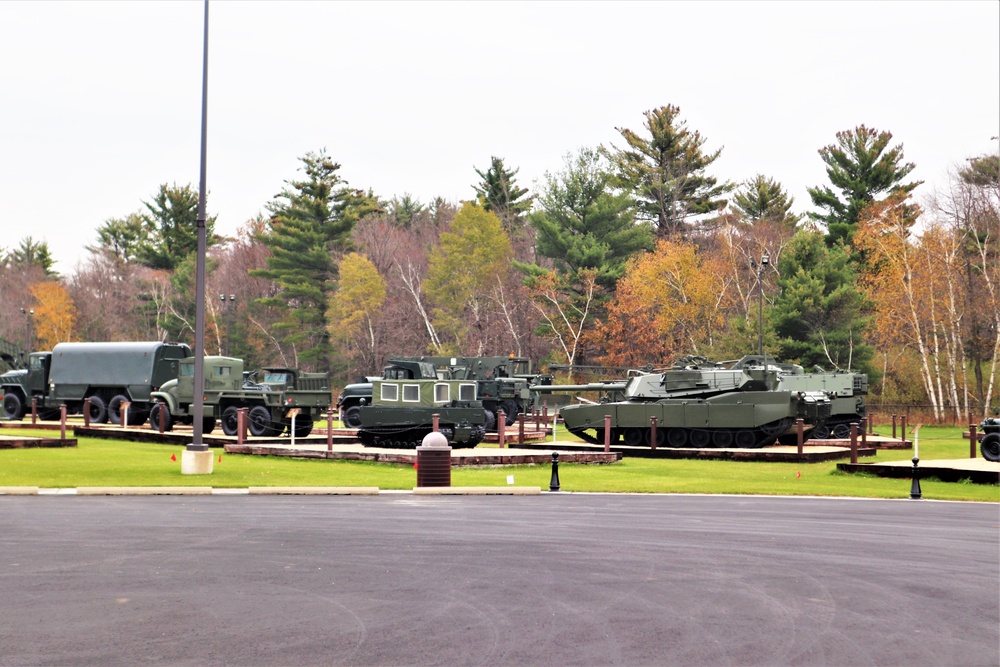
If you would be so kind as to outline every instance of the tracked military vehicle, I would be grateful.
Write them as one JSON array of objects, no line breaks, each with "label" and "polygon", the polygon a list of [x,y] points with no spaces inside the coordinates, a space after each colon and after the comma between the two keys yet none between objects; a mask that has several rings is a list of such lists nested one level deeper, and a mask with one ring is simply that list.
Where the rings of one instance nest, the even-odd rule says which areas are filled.
[{"label": "tracked military vehicle", "polygon": [[475,381],[436,379],[433,363],[398,361],[385,370],[386,377],[373,382],[371,404],[358,406],[359,429],[358,436],[363,445],[394,448],[414,448],[420,445],[424,436],[433,431],[433,415],[439,415],[439,429],[453,447],[474,447],[482,441],[486,432],[486,415],[481,401],[477,399],[477,385]]},{"label": "tracked military vehicle", "polygon": [[814,428],[808,437],[812,439],[845,439],[850,436],[850,423],[859,423],[867,414],[864,396],[868,394],[868,378],[866,374],[844,370],[826,371],[818,366],[808,373],[801,365],[788,363],[779,363],[769,356],[747,355],[731,366],[735,369],[749,368],[766,364],[780,369],[778,389],[793,391],[823,391],[831,398],[831,413],[826,422]]},{"label": "tracked military vehicle", "polygon": [[[518,414],[530,411],[535,398],[529,387],[538,384],[551,384],[552,375],[533,373],[529,358],[509,356],[470,357],[438,357],[430,356],[390,358],[388,369],[398,369],[399,363],[425,362],[431,365],[427,370],[428,374],[424,379],[470,380],[477,384],[477,397],[486,412],[487,430],[494,430],[500,410],[504,412],[506,426],[514,425]],[[355,428],[359,426],[359,407],[372,401],[372,383],[379,378],[369,378],[347,385],[341,393],[335,406],[341,410],[341,418],[345,426]]]},{"label": "tracked military vehicle", "polygon": [[773,367],[753,367],[741,369],[721,369],[701,358],[688,357],[666,372],[634,375],[625,383],[595,383],[576,387],[582,391],[623,392],[624,400],[597,404],[568,406],[560,409],[560,415],[569,431],[589,442],[604,443],[604,415],[611,415],[611,441],[631,446],[651,445],[650,417],[657,417],[656,446],[705,448],[718,447],[759,448],[774,443],[780,436],[794,432],[796,419],[802,418],[809,429],[823,424],[830,414],[830,400],[823,392],[778,390],[779,370]]}]

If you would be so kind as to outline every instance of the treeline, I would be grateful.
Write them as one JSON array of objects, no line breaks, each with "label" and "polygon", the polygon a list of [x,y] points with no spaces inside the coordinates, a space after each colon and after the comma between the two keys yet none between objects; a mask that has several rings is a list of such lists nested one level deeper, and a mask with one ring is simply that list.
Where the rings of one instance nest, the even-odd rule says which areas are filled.
[{"label": "treeline", "polygon": [[[218,237],[209,219],[206,351],[244,357],[250,365],[278,364],[331,371],[341,384],[378,370],[391,355],[525,355],[538,362],[624,366],[662,365],[682,354],[732,360],[757,349],[811,367],[860,369],[870,374],[874,391],[884,402],[930,404],[939,419],[989,413],[996,404],[1000,344],[1000,155],[973,156],[951,175],[947,188],[914,200],[913,167],[889,132],[860,126],[838,133],[831,144],[819,149],[829,181],[809,190],[813,210],[802,215],[778,180],[760,173],[741,183],[721,182],[710,171],[722,149],[711,149],[673,105],[647,111],[641,130],[620,129],[619,143],[580,150],[530,192],[500,156],[474,171],[478,179],[468,202],[420,201],[406,194],[388,199],[349,184],[325,149],[302,156],[300,170],[258,217],[243,224],[234,238]],[[54,276],[48,246],[29,237],[0,254],[0,337],[46,349],[63,340],[193,340],[197,191],[165,184],[138,211],[105,221],[73,276]]]}]

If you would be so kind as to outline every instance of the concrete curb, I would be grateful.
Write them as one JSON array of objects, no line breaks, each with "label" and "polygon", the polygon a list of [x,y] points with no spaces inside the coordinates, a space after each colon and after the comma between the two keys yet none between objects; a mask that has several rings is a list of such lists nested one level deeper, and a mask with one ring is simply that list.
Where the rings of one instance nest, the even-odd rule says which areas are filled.
[{"label": "concrete curb", "polygon": [[413,495],[540,495],[541,491],[540,487],[509,486],[507,487],[413,487]]},{"label": "concrete curb", "polygon": [[379,495],[380,491],[378,487],[249,487],[248,491],[250,495]]},{"label": "concrete curb", "polygon": [[92,496],[97,495],[210,495],[214,492],[212,487],[77,487],[76,495]]},{"label": "concrete curb", "polygon": [[8,487],[0,487],[0,495],[38,495],[39,491],[38,487],[16,487],[10,486]]}]

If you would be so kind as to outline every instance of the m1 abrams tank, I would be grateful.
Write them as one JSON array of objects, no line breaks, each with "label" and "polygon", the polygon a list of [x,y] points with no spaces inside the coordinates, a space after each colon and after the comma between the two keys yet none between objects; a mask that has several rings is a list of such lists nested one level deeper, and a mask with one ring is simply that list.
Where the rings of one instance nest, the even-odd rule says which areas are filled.
[{"label": "m1 abrams tank", "polygon": [[610,383],[577,386],[578,390],[622,390],[626,400],[589,405],[575,405],[562,408],[559,413],[569,431],[589,442],[603,444],[604,416],[611,415],[611,443],[622,441],[629,446],[651,445],[650,417],[657,417],[657,446],[702,448],[719,447],[757,448],[771,444],[782,435],[794,433],[796,419],[802,418],[809,429],[822,424],[830,415],[830,400],[823,392],[778,390],[779,370],[773,367],[721,369],[699,357],[686,357],[668,372],[632,376],[622,389]]},{"label": "m1 abrams tank", "polygon": [[363,445],[393,448],[414,448],[420,445],[424,437],[433,430],[433,415],[439,415],[439,430],[454,447],[474,447],[482,441],[486,432],[486,415],[481,401],[477,400],[475,382],[455,380],[417,378],[381,379],[373,381],[371,405],[360,405],[358,412],[359,425],[358,436]]},{"label": "m1 abrams tank", "polygon": [[763,366],[765,361],[770,366],[775,366],[781,371],[777,388],[781,390],[798,391],[822,391],[831,397],[830,417],[822,424],[814,428],[808,437],[812,439],[845,439],[850,436],[850,423],[859,423],[867,414],[864,396],[868,394],[868,378],[866,374],[844,370],[826,371],[818,366],[807,373],[800,364],[778,363],[771,357],[763,357],[759,355],[747,355],[735,363],[731,368],[739,369]]}]

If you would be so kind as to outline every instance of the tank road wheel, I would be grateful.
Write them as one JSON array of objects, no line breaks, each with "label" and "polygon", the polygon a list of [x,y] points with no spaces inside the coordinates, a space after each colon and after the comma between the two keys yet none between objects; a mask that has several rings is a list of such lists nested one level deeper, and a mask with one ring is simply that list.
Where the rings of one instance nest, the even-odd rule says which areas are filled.
[{"label": "tank road wheel", "polygon": [[813,429],[811,434],[810,439],[824,440],[830,438],[830,428],[825,423]]},{"label": "tank road wheel", "polygon": [[[163,411],[164,423],[164,432],[168,432],[172,430],[173,424],[173,419],[166,405],[158,402],[154,404],[149,413],[149,422],[152,428],[158,432],[159,426],[160,412]],[[93,401],[91,405],[93,413]]]},{"label": "tank road wheel", "polygon": [[982,438],[980,445],[980,450],[983,458],[994,463],[1000,461],[1000,433],[989,433]]},{"label": "tank road wheel", "polygon": [[[662,447],[666,439],[665,429],[661,428],[657,428],[656,435],[656,440],[655,447]],[[652,446],[651,437],[652,433],[651,429],[645,429],[644,439],[645,444]]]},{"label": "tank road wheel", "polygon": [[[113,424],[117,425],[121,425],[121,416],[122,403],[130,401],[126,395],[116,394],[110,401],[107,408],[108,412],[108,421]],[[131,406],[129,410],[131,413]]]},{"label": "tank road wheel", "polygon": [[834,426],[832,431],[833,439],[846,439],[850,437],[850,428],[849,424],[843,423]]},{"label": "tank road wheel", "polygon": [[97,395],[89,396],[90,400],[90,422],[100,424],[107,422],[108,412],[106,404],[102,398]]},{"label": "tank road wheel", "polygon": [[631,447],[638,447],[642,445],[645,439],[643,429],[639,428],[631,427],[624,430],[623,440],[625,445]]},{"label": "tank road wheel", "polygon": [[718,448],[726,448],[731,447],[734,441],[734,436],[731,430],[717,430],[712,435],[712,441],[714,446]]},{"label": "tank road wheel", "polygon": [[259,437],[269,435],[272,429],[269,410],[263,406],[258,405],[251,408],[248,413],[248,429],[251,435]]},{"label": "tank road wheel", "polygon": [[214,429],[216,425],[216,419],[212,416],[203,416],[203,421],[202,430],[203,434],[207,434],[211,433]]},{"label": "tank road wheel", "polygon": [[355,405],[348,408],[343,414],[342,422],[345,428],[359,428],[361,425],[360,415],[361,407],[356,405]]},{"label": "tank road wheel", "polygon": [[668,446],[674,448],[680,448],[686,446],[688,439],[688,434],[686,430],[682,428],[670,428],[666,434],[666,441]]},{"label": "tank road wheel", "polygon": [[10,420],[21,420],[25,413],[25,407],[19,396],[14,393],[6,393],[3,398],[3,406],[4,418]]},{"label": "tank road wheel", "polygon": [[229,406],[223,412],[221,422],[223,433],[228,436],[233,436],[237,435],[238,427],[238,408],[234,406]]},{"label": "tank road wheel", "polygon": [[735,444],[737,448],[753,448],[757,441],[757,437],[752,431],[743,429],[736,432],[735,437]]},{"label": "tank road wheel", "polygon": [[703,448],[707,447],[712,438],[711,433],[705,430],[695,429],[691,431],[689,437],[691,446],[695,448]]},{"label": "tank road wheel", "polygon": [[308,415],[298,415],[295,420],[295,437],[306,437],[312,432],[314,425],[313,418]]}]

